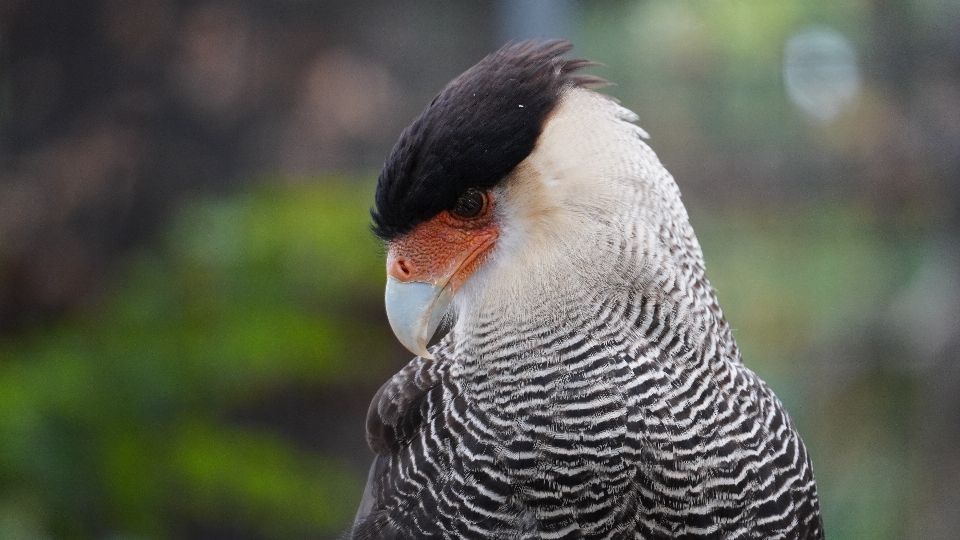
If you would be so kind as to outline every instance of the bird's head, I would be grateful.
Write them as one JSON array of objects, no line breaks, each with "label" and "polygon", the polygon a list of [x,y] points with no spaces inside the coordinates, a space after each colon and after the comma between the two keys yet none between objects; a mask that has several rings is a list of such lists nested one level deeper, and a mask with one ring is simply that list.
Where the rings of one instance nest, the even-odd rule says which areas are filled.
[{"label": "bird's head", "polygon": [[[452,315],[491,298],[536,298],[539,289],[567,286],[587,269],[617,262],[598,260],[598,245],[621,245],[623,236],[651,233],[650,250],[663,245],[665,216],[678,214],[683,225],[687,220],[675,185],[650,149],[639,139],[646,134],[631,122],[637,118],[610,98],[589,90],[606,82],[577,72],[591,61],[562,58],[573,46],[564,41],[526,42],[507,46],[485,58],[447,85],[400,137],[379,176],[373,220],[375,233],[388,244],[386,302],[389,321],[400,342],[417,355],[432,358],[427,349],[449,325]],[[633,231],[631,224],[642,222],[649,225]]]}]

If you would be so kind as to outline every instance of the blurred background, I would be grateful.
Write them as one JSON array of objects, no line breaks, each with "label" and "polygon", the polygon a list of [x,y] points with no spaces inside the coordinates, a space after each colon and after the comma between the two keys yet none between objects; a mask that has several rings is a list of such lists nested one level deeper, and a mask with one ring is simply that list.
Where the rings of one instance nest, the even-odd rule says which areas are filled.
[{"label": "blurred background", "polygon": [[365,0],[0,0],[0,539],[251,539],[334,538],[352,520],[372,455],[364,440],[364,418],[371,395],[410,357],[392,338],[382,309],[383,249],[368,231],[368,213],[377,172],[401,130],[450,79],[508,40],[542,36],[571,38],[575,53],[607,64],[591,71],[620,85],[604,90],[638,113],[656,151],[678,180],[703,247],[710,275],[749,365],[774,387],[800,428],[814,461],[829,539],[957,539],[960,533],[960,3],[952,0],[674,0],[449,2]]}]

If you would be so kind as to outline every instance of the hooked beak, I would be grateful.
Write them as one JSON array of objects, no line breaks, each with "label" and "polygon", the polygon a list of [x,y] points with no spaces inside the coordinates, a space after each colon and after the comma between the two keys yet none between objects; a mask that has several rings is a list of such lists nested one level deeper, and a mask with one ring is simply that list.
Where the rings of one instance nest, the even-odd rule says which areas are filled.
[{"label": "hooked beak", "polygon": [[386,311],[391,328],[401,343],[412,352],[424,358],[433,359],[427,348],[444,336],[451,326],[452,314],[447,312],[454,294],[449,284],[435,285],[417,281],[402,282],[388,275],[385,293]]}]

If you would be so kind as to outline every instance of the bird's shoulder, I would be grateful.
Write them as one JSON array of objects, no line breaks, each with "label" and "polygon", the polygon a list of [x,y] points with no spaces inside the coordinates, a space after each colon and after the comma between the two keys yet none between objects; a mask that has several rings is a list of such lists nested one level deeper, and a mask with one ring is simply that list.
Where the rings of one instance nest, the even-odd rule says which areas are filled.
[{"label": "bird's shoulder", "polygon": [[433,391],[439,391],[441,383],[448,378],[451,362],[444,361],[444,355],[438,354],[434,360],[416,357],[384,384],[374,396],[368,410],[366,426],[368,444],[373,451],[379,455],[388,455],[397,451],[403,444],[411,439],[427,417],[428,395]]},{"label": "bird's shoulder", "polygon": [[403,518],[407,512],[396,513],[397,508],[405,508],[410,501],[404,498],[405,489],[413,488],[414,500],[420,497],[415,494],[431,486],[402,483],[405,487],[399,487],[396,482],[403,476],[395,461],[418,456],[425,450],[414,443],[417,435],[443,405],[444,381],[449,382],[453,362],[446,350],[434,351],[435,359],[414,358],[380,388],[373,398],[368,411],[366,427],[369,447],[377,454],[371,466],[368,479],[354,525],[343,539],[391,539],[412,538],[410,531],[419,529]]}]

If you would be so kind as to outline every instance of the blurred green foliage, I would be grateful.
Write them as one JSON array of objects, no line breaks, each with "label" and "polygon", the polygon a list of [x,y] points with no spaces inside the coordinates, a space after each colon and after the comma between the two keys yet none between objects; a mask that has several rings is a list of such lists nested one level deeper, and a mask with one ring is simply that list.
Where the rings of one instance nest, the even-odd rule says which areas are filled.
[{"label": "blurred green foliage", "polygon": [[724,2],[705,0],[655,0],[590,6],[586,57],[601,58],[611,68],[600,70],[619,86],[607,90],[640,115],[641,123],[662,149],[683,150],[675,159],[683,162],[703,151],[705,145],[716,145],[731,151],[774,149],[800,143],[807,126],[786,99],[782,81],[782,46],[793,33],[806,26],[827,24],[857,43],[863,41],[869,6],[867,2],[819,0],[800,2],[796,0],[740,0]]},{"label": "blurred green foliage", "polygon": [[691,219],[703,245],[709,276],[718,293],[722,306],[736,329],[735,336],[744,354],[763,359],[766,370],[803,370],[803,362],[797,364],[795,356],[813,343],[830,343],[843,338],[857,326],[871,323],[869,315],[885,307],[891,291],[903,286],[918,270],[923,256],[921,237],[916,233],[881,234],[869,212],[859,206],[828,203],[805,207],[779,208],[719,215],[706,209],[691,210]]},{"label": "blurred green foliage", "polygon": [[289,384],[314,388],[386,377],[387,336],[371,310],[380,308],[382,285],[382,248],[369,232],[367,212],[372,195],[369,183],[329,179],[317,185],[265,188],[227,199],[196,202],[185,210],[156,249],[137,252],[118,276],[117,285],[100,306],[77,313],[71,321],[0,340],[0,539],[32,538],[176,537],[169,527],[171,515],[201,522],[220,522],[280,539],[340,530],[352,517],[365,480],[333,459],[309,454],[274,433],[230,423],[233,408]]}]

